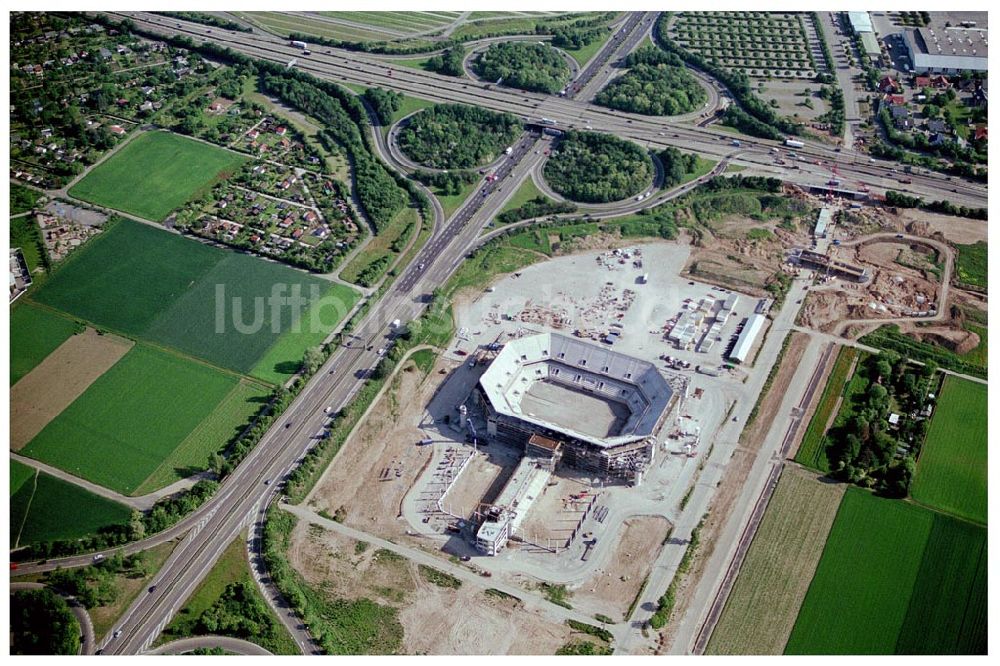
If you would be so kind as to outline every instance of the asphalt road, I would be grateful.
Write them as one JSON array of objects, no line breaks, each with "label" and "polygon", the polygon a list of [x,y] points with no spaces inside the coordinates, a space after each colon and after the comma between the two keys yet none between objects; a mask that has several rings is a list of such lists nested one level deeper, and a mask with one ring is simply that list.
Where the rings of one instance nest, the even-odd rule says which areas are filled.
[{"label": "asphalt road", "polygon": [[[485,83],[444,76],[396,65],[389,59],[324,47],[317,47],[309,57],[303,57],[301,50],[272,35],[235,33],[213,28],[209,34],[204,26],[139,12],[117,14],[129,18],[146,29],[167,35],[183,34],[197,41],[208,40],[254,57],[284,63],[296,60],[296,67],[323,78],[365,85],[382,86],[436,102],[459,102],[517,114],[530,121],[545,117],[555,119],[564,129],[590,126],[596,131],[606,131],[656,147],[674,146],[705,155],[723,156],[734,135],[711,127],[694,127],[664,118],[654,118],[607,109],[568,98],[520,91]],[[870,162],[867,156],[846,147],[840,152],[820,142],[805,141],[806,146],[796,151],[812,163],[818,160],[825,165],[837,164],[843,181],[869,183],[874,190],[892,189],[933,199],[947,199],[957,204],[986,207],[986,188],[982,185],[932,172],[909,175],[910,184],[900,183],[895,163],[880,161]],[[744,158],[753,154],[771,164],[774,158],[767,153],[780,142],[748,138],[744,143]],[[800,170],[793,172],[777,169],[783,179],[802,184],[823,184],[828,177],[807,176]]]},{"label": "asphalt road", "polygon": [[[375,348],[382,348],[392,340],[388,324],[395,319],[410,320],[423,310],[429,294],[446,280],[476,242],[481,229],[540,160],[536,135],[527,134],[519,141],[499,180],[484,187],[428,242],[394,286],[353,331],[353,342],[337,350],[275,425],[208,503],[181,523],[151,539],[125,546],[125,553],[138,551],[187,533],[153,581],[152,591],[139,596],[116,626],[114,634],[103,647],[108,654],[138,653],[146,650],[166,623],[181,607],[227,545],[244,527],[258,519],[261,509],[277,495],[279,483],[315,442],[314,436],[326,425],[325,407],[337,412],[354,394],[380,358]],[[341,78],[379,85],[439,101],[462,101],[524,114],[593,123],[594,128],[662,145],[672,145],[722,157],[728,153],[730,136],[704,129],[670,125],[664,121],[608,111],[562,98],[541,96],[504,89],[485,91],[481,85],[400,68],[357,54],[338,56],[332,48],[327,55],[312,55],[304,68],[326,78]],[[256,57],[282,61],[301,56],[300,51],[273,37],[212,29],[209,38]],[[164,34],[184,33],[206,39],[205,27],[139,13],[128,17]],[[23,573],[90,563],[90,554],[40,565],[22,567]],[[669,566],[658,566],[657,578],[647,587],[647,595],[662,589]],[[811,144],[798,152],[833,159],[837,155],[825,147]],[[922,187],[939,188],[942,176],[913,177]],[[983,188],[970,186],[964,196],[986,203]],[[743,152],[763,152],[773,143],[755,141]],[[696,491],[689,506],[694,510],[708,502]],[[673,130],[673,142],[662,138],[664,128]],[[693,528],[693,523],[678,525],[679,535]]]},{"label": "asphalt road", "polygon": [[[79,623],[81,631],[81,641],[80,654],[91,655],[95,653],[95,636],[92,622],[88,612],[74,596],[63,594],[57,590],[53,589],[54,592],[64,598]],[[12,582],[9,587],[10,591],[22,590],[43,589],[48,587],[42,583],[24,582]]]}]

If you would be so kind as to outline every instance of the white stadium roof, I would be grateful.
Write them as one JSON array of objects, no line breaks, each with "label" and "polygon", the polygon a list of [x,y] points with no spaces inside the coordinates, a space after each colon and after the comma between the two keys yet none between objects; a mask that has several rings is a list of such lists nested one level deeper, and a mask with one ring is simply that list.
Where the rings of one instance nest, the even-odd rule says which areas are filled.
[{"label": "white stadium roof", "polygon": [[[603,448],[640,440],[653,434],[661,416],[670,403],[672,391],[664,376],[651,363],[572,338],[550,333],[524,337],[508,342],[480,378],[480,386],[493,407],[498,412],[588,442]],[[631,414],[616,435],[600,438],[534,414],[526,414],[521,411],[521,401],[533,383],[545,380],[601,397],[627,404]]]}]

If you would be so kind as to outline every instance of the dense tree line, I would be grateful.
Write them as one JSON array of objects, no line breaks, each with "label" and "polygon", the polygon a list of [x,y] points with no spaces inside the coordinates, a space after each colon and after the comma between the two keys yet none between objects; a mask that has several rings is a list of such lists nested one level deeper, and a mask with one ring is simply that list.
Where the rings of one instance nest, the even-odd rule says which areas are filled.
[{"label": "dense tree line", "polygon": [[907,195],[893,190],[886,190],[885,203],[890,206],[905,208],[919,208],[948,215],[960,216],[975,219],[988,220],[987,208],[974,208],[956,205],[949,201],[945,200],[934,201],[929,203],[925,202],[921,197]]},{"label": "dense tree line", "polygon": [[363,94],[363,97],[373,109],[380,125],[387,126],[392,123],[393,114],[398,111],[402,103],[403,97],[400,93],[382,88],[367,88]]},{"label": "dense tree line", "polygon": [[273,633],[276,627],[266,603],[262,600],[253,584],[248,581],[242,580],[228,584],[220,597],[197,618],[197,630],[198,634],[220,635],[234,637],[253,642],[259,642]]},{"label": "dense tree line", "polygon": [[772,126],[747,113],[737,105],[731,103],[722,114],[723,123],[737,129],[742,133],[761,138],[776,140],[782,140],[785,136]]},{"label": "dense tree line", "polygon": [[699,161],[697,153],[685,153],[674,147],[669,147],[661,151],[658,155],[664,170],[664,187],[668,188],[678,184],[687,176],[697,170]]},{"label": "dense tree line", "polygon": [[558,145],[556,154],[547,161],[544,170],[545,179],[553,189],[566,197],[575,201],[590,203],[602,203],[621,200],[637,194],[649,186],[653,178],[653,167],[651,159],[639,146],[612,135],[590,132],[570,131],[565,134]]},{"label": "dense tree line", "polygon": [[581,49],[607,33],[608,29],[604,27],[594,28],[565,27],[554,30],[552,44],[557,47],[567,49]]},{"label": "dense tree line", "polygon": [[428,70],[444,75],[458,77],[463,76],[464,73],[463,64],[466,54],[465,48],[462,45],[458,44],[444,50],[442,53],[434,56],[428,60],[425,66]]},{"label": "dense tree line", "polygon": [[116,577],[120,574],[138,577],[143,577],[148,573],[145,553],[138,553],[126,557],[120,550],[96,564],[70,569],[57,569],[46,574],[45,582],[61,592],[74,597],[87,609],[110,605],[119,600],[119,590],[116,584]]},{"label": "dense tree line", "polygon": [[647,115],[658,116],[671,116],[690,112],[703,106],[707,100],[707,95],[697,79],[683,68],[664,64],[655,65],[640,63],[631,68],[626,74],[614,80],[599,93],[595,100],[600,105],[615,109]]},{"label": "dense tree line", "polygon": [[746,114],[763,125],[770,126],[777,137],[770,137],[759,134],[762,138],[779,138],[781,133],[794,135],[801,133],[801,126],[780,116],[752,92],[750,79],[743,71],[727,69],[714,58],[710,60],[697,53],[690,52],[678,45],[669,38],[667,29],[668,13],[664,12],[657,19],[654,31],[654,35],[657,41],[664,49],[681,57],[685,62],[715,78],[727,88]]},{"label": "dense tree line", "polygon": [[511,114],[494,112],[478,107],[456,104],[442,104],[427,109],[412,117],[407,125],[398,132],[399,147],[413,160],[429,167],[447,169],[463,169],[481,166],[494,161],[505,148],[515,141],[521,131],[521,121]]},{"label": "dense tree line", "polygon": [[549,46],[543,44],[512,41],[494,44],[476,58],[474,62],[474,68],[477,74],[488,81],[499,81],[506,86],[537,92],[554,93],[562,89],[570,79],[570,69],[562,54]]},{"label": "dense tree line", "polygon": [[76,655],[80,648],[81,629],[66,600],[47,589],[14,590],[10,599],[10,655]]},{"label": "dense tree line", "polygon": [[477,181],[481,177],[476,172],[463,170],[453,171],[440,171],[432,172],[419,170],[410,174],[412,178],[428,186],[436,188],[442,195],[456,195],[461,193],[463,187]]},{"label": "dense tree line", "polygon": [[496,220],[502,224],[508,224],[519,221],[549,215],[571,213],[577,211],[577,206],[570,202],[555,202],[543,196],[538,196],[517,207],[504,212],[497,216]]},{"label": "dense tree line", "polygon": [[155,13],[170,17],[220,28],[228,30],[248,33],[252,32],[252,29],[242,24],[232,20],[225,19],[217,15],[203,12],[179,11],[161,11]]},{"label": "dense tree line", "polygon": [[323,144],[332,149],[336,144],[345,147],[353,159],[353,171],[358,197],[365,212],[379,231],[388,226],[393,218],[406,205],[406,197],[384,166],[372,156],[361,136],[358,126],[341,102],[326,91],[311,83],[276,75],[266,74],[260,78],[263,90],[280,98],[286,103],[323,122],[326,128],[318,137]]},{"label": "dense tree line", "polygon": [[[857,374],[866,379],[868,384],[863,393],[850,396],[851,414],[844,422],[828,431],[827,455],[835,476],[892,496],[905,497],[915,468],[914,460],[926,434],[927,420],[908,416],[922,410],[927,403],[929,390],[936,368],[934,364],[918,367],[913,366],[897,353],[884,351],[867,357],[858,367]],[[887,421],[892,407],[902,414],[899,424],[893,429]],[[897,458],[896,452],[901,443],[907,443],[911,450]]]}]

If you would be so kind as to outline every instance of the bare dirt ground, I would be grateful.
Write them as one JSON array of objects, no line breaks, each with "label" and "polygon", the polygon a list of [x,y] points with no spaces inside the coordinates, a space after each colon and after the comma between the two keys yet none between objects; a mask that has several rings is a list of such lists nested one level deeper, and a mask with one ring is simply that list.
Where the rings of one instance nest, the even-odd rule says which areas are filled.
[{"label": "bare dirt ground", "polygon": [[100,335],[93,329],[87,328],[83,333],[71,336],[30,372],[11,388],[10,437],[10,448],[17,451],[26,445],[53,419],[57,416],[133,347],[134,342],[111,334]]},{"label": "bare dirt ground", "polygon": [[[769,390],[760,403],[757,417],[751,425],[743,430],[740,437],[741,444],[754,451],[758,449],[773,421],[785,393],[780,390]],[[809,335],[794,330],[790,335],[790,340],[779,369],[772,384],[772,388],[788,386],[809,342]]]},{"label": "bare dirt ground", "polygon": [[[732,216],[711,223],[711,232],[707,231],[699,244],[692,245],[691,255],[683,273],[703,281],[717,284],[762,297],[768,295],[764,287],[770,277],[779,270],[787,270],[785,256],[787,247],[808,245],[810,237],[800,224],[794,232],[777,226],[774,222],[762,223],[739,216]],[[771,232],[772,238],[751,240],[746,235],[752,229],[765,229]]]},{"label": "bare dirt ground", "polygon": [[872,279],[862,284],[844,280],[832,280],[813,289],[803,307],[798,320],[801,324],[828,332],[845,319],[896,318],[942,306],[937,303],[940,290],[937,261],[937,253],[922,245],[903,242],[879,242],[853,247],[833,248],[830,254],[841,260],[868,268]]},{"label": "bare dirt ground", "polygon": [[481,502],[488,502],[497,494],[518,464],[519,458],[514,455],[500,455],[507,452],[501,447],[495,445],[482,450],[485,455],[477,455],[467,465],[444,498],[442,505],[452,514],[470,517],[477,509]]},{"label": "bare dirt ground", "polygon": [[927,236],[939,234],[947,241],[960,244],[972,244],[978,241],[988,241],[988,227],[985,221],[945,215],[914,209],[902,209],[898,217],[911,233]]},{"label": "bare dirt ground", "polygon": [[638,594],[662,546],[670,525],[666,518],[655,516],[633,517],[625,521],[621,530],[615,535],[617,545],[604,569],[598,569],[574,594],[574,603],[599,608],[601,613],[610,617],[624,620],[630,606]]},{"label": "bare dirt ground", "polygon": [[[409,360],[339,452],[308,500],[309,505],[333,515],[341,506],[346,512],[345,523],[382,536],[400,535],[404,530],[403,523],[397,520],[401,501],[431,456],[431,448],[414,445],[426,435],[419,429],[424,409],[439,384],[438,368],[447,367],[440,359],[426,379]],[[386,480],[379,480],[387,468]]]},{"label": "bare dirt ground", "polygon": [[[772,99],[778,103],[776,110],[779,114],[791,118],[797,122],[811,122],[827,111],[828,107],[826,101],[819,97],[818,92],[821,86],[808,79],[793,79],[789,80],[772,80],[764,81],[764,92],[757,95],[770,105]],[[812,109],[802,105],[807,98],[812,105]],[[808,95],[802,95],[806,89],[812,92]]]},{"label": "bare dirt ground", "polygon": [[[563,546],[570,537],[574,528],[578,525],[587,504],[595,493],[590,486],[569,475],[573,471],[560,468],[552,477],[540,496],[533,502],[520,528],[521,536],[537,544],[544,546]],[[570,495],[578,495],[584,492],[588,494],[582,501],[573,501]]]},{"label": "bare dirt ground", "polygon": [[291,565],[304,576],[309,584],[331,598],[356,599],[365,597],[398,609],[398,618],[404,630],[402,653],[411,654],[552,654],[572,637],[573,632],[569,627],[544,619],[534,612],[525,610],[518,601],[487,596],[482,588],[464,584],[460,589],[441,588],[426,581],[415,564],[400,556],[367,546],[347,537],[303,523],[296,527],[288,554]]}]

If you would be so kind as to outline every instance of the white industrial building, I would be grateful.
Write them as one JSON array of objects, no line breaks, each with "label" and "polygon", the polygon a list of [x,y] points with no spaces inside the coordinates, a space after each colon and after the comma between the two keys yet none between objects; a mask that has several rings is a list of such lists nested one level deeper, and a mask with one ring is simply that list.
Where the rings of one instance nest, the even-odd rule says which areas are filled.
[{"label": "white industrial building", "polygon": [[874,30],[870,15],[867,11],[852,11],[851,12],[847,12],[848,18],[853,30],[858,34],[869,33],[874,33]]},{"label": "white industrial building", "polygon": [[753,313],[748,319],[734,346],[732,351],[729,356],[732,361],[742,363],[746,361],[759,333],[763,328],[766,318],[763,314]]},{"label": "white industrial building", "polygon": [[907,30],[903,32],[903,39],[914,74],[956,74],[963,71],[980,72],[988,71],[988,31],[984,28],[952,26],[937,29],[929,27]]}]

